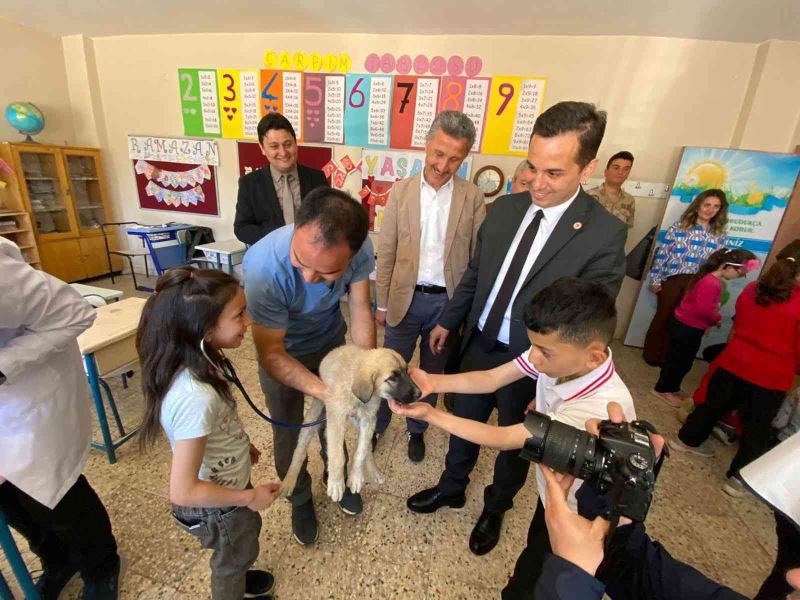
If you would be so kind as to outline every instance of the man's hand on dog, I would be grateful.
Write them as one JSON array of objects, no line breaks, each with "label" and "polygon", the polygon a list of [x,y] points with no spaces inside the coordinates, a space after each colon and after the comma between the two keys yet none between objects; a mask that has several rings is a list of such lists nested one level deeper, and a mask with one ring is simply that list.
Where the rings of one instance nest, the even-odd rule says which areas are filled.
[{"label": "man's hand on dog", "polygon": [[[401,404],[392,399],[387,400],[387,401],[390,408],[394,413],[405,416],[421,420],[428,420],[433,409],[430,405],[425,402],[416,402],[408,404]],[[423,396],[425,393],[423,389]]]},{"label": "man's hand on dog", "polygon": [[432,393],[436,393],[436,391],[431,380],[431,376],[423,370],[418,368],[409,367],[408,372],[412,380],[420,390],[422,399]]}]

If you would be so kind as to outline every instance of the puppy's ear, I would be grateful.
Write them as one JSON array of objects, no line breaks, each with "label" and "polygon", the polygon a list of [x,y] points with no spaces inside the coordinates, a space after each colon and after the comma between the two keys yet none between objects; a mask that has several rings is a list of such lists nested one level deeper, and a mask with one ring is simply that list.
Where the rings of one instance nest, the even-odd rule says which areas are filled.
[{"label": "puppy's ear", "polygon": [[375,384],[375,371],[371,369],[362,366],[357,371],[351,387],[351,392],[363,403],[367,403],[371,398],[374,392]]}]

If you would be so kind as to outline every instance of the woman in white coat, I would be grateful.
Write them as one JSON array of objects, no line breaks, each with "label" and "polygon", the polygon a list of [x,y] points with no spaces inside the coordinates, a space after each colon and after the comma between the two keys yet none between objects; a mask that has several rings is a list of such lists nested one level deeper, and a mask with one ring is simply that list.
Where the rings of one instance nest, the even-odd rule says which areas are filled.
[{"label": "woman in white coat", "polygon": [[90,396],[76,337],[91,325],[95,317],[93,308],[65,283],[27,265],[17,245],[0,236],[0,404],[0,506],[10,525],[28,540],[31,550],[41,558],[43,572],[36,585],[43,600],[55,598],[74,575],[79,572],[84,581],[84,599],[118,598],[119,558],[108,515],[99,498],[81,473],[85,464],[91,439]]}]

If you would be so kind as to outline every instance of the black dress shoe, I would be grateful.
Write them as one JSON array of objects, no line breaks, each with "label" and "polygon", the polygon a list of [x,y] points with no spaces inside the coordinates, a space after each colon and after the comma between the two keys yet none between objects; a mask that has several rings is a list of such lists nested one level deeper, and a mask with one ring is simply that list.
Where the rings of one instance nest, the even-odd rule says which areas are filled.
[{"label": "black dress shoe", "polygon": [[411,461],[417,463],[421,462],[425,457],[425,452],[426,450],[423,433],[414,433],[408,432],[408,456]]},{"label": "black dress shoe", "polygon": [[490,513],[484,509],[470,536],[469,543],[470,550],[475,554],[480,556],[488,553],[496,546],[499,540],[504,513],[496,514]]},{"label": "black dress shoe", "polygon": [[464,492],[458,494],[446,495],[442,494],[436,486],[422,491],[410,497],[407,501],[407,505],[410,510],[414,512],[423,514],[432,513],[445,506],[457,509],[462,508],[465,504],[466,500]]}]

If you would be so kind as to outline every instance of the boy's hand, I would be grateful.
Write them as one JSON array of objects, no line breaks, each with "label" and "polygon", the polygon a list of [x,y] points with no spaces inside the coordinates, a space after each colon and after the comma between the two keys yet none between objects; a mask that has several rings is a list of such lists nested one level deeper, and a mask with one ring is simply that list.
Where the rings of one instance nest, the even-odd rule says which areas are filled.
[{"label": "boy's hand", "polygon": [[536,399],[535,396],[527,406],[525,410],[525,414],[527,415],[528,413],[536,411]]},{"label": "boy's hand", "polygon": [[432,393],[435,393],[434,387],[430,375],[426,372],[418,368],[409,368],[408,372],[412,380],[420,390],[422,399]]},{"label": "boy's hand", "polygon": [[249,453],[251,464],[257,464],[260,458],[261,452],[251,443],[249,447]]},{"label": "boy's hand", "polygon": [[449,335],[449,331],[440,325],[436,325],[431,332],[429,338],[429,346],[431,351],[434,355],[438,355],[444,348],[447,339]]},{"label": "boy's hand", "polygon": [[263,510],[270,506],[278,496],[280,488],[280,483],[270,483],[253,487],[253,496],[251,500],[247,505],[247,508],[256,512]]},{"label": "boy's hand", "polygon": [[416,402],[405,405],[399,403],[391,399],[388,402],[389,407],[394,413],[408,417],[426,421],[430,418],[430,414],[433,409],[427,402]]},{"label": "boy's hand", "polygon": [[598,516],[593,522],[571,511],[567,503],[567,494],[575,478],[569,475],[557,474],[547,467],[538,465],[547,482],[545,519],[552,549],[554,554],[574,564],[593,576],[603,559],[604,551],[604,540],[611,524]]}]

